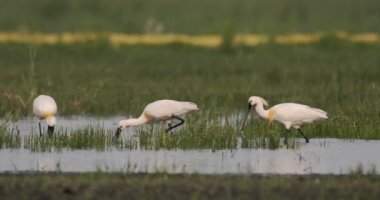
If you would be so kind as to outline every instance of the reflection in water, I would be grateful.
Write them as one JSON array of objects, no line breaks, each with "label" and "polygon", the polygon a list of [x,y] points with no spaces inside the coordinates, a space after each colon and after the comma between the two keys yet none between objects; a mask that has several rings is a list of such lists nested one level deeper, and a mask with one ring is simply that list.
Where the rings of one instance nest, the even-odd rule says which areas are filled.
[{"label": "reflection in water", "polygon": [[59,171],[59,162],[53,159],[46,157],[48,158],[43,158],[37,161],[37,170],[40,171],[46,171],[44,172],[51,171]]},{"label": "reflection in water", "polygon": [[[57,116],[57,123],[54,129],[61,130],[69,130],[81,128],[88,126],[98,126],[104,129],[116,129],[117,124],[119,120],[120,120],[126,117],[119,116],[108,118],[85,117],[77,116],[79,117],[61,117]],[[17,127],[17,131],[18,129],[21,134],[30,134],[31,132],[38,133],[38,124],[39,120],[36,118],[30,118],[26,119],[22,119],[14,122],[10,122],[9,127]],[[45,121],[41,121],[41,126],[46,133],[47,126]],[[4,121],[0,120],[0,124]]]},{"label": "reflection in water", "polygon": [[328,173],[339,174],[349,173],[361,164],[365,172],[374,168],[380,169],[380,157],[377,155],[380,150],[380,141],[372,140],[313,139],[309,144],[304,144],[303,140],[299,140],[300,147],[296,149],[279,149],[275,150],[261,149],[252,149],[220,150],[213,152],[210,150],[168,150],[152,151],[148,150],[118,150],[102,152],[91,150],[79,150],[71,151],[35,153],[25,149],[13,150],[0,150],[0,172],[11,171],[15,172],[20,171],[51,171],[58,170],[64,172],[73,172],[106,171],[129,172],[133,173],[142,172],[196,173],[207,174],[236,173],[251,173],[306,174],[313,173],[324,174]]}]

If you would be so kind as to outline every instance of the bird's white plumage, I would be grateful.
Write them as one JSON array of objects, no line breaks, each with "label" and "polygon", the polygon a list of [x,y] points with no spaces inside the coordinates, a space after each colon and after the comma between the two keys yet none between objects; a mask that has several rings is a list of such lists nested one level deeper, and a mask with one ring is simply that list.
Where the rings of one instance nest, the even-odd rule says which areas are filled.
[{"label": "bird's white plumage", "polygon": [[197,110],[199,109],[195,103],[171,100],[164,99],[166,100],[158,100],[147,105],[139,118],[135,118],[123,120],[122,119],[119,123],[119,128],[123,128],[131,126],[137,126],[148,122],[152,120],[169,120],[173,116],[180,116],[187,113],[187,112]]},{"label": "bird's white plumage", "polygon": [[316,120],[323,119],[328,119],[327,114],[325,111],[315,108],[310,107],[306,105],[294,103],[283,103],[274,106],[269,109],[270,110],[275,113],[273,114],[273,119],[278,121],[284,124],[289,130],[290,126],[292,126],[296,128],[299,128],[299,126],[305,123],[310,123]]},{"label": "bird's white plumage", "polygon": [[174,115],[179,116],[193,110],[198,110],[198,109],[197,105],[191,102],[183,102],[172,100],[158,100],[147,105],[144,110],[144,113],[155,119],[165,119],[170,117]]},{"label": "bird's white plumage", "polygon": [[57,106],[55,101],[52,97],[45,95],[40,95],[34,99],[33,104],[33,112],[35,116],[36,116],[40,119],[46,119],[49,126],[54,126],[56,122],[55,115],[57,112]]},{"label": "bird's white plumage", "polygon": [[272,107],[267,110],[264,109],[264,105],[267,105],[267,102],[263,98],[255,96],[249,97],[249,103],[253,106],[255,106],[256,112],[262,117],[271,120],[275,120],[280,122],[285,125],[287,129],[293,127],[298,129],[302,124],[306,123],[310,123],[316,120],[324,119],[328,118],[326,112],[320,109],[311,107],[306,105],[295,103],[284,103],[278,104]]}]

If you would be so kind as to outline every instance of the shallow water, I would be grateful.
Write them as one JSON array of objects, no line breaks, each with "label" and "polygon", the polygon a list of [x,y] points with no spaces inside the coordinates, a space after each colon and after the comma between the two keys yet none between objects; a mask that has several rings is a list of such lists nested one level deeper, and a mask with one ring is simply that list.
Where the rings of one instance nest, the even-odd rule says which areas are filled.
[{"label": "shallow water", "polygon": [[[57,117],[57,123],[55,127],[56,130],[68,130],[82,128],[88,126],[98,126],[104,129],[116,129],[118,122],[125,117],[119,116],[111,117],[109,118],[91,117],[73,116],[75,117]],[[21,134],[29,134],[32,132],[38,133],[39,129],[38,124],[40,120],[33,118],[25,118],[9,123],[9,127],[17,127],[17,131],[18,129]],[[46,132],[47,126],[46,122],[43,120],[41,124],[42,129]],[[0,123],[2,123],[2,120],[0,120]]]},{"label": "shallow water", "polygon": [[[204,174],[245,173],[252,173],[301,174],[308,174],[312,173],[323,174],[345,174],[357,169],[360,164],[365,172],[374,168],[380,170],[380,157],[376,155],[380,150],[380,140],[352,140],[330,139],[316,139],[312,138],[310,144],[305,144],[303,139],[299,139],[297,149],[288,149],[282,148],[274,150],[264,149],[251,149],[219,150],[215,151],[209,150],[161,150],[157,151],[151,150],[117,150],[107,151],[85,150],[63,150],[59,152],[32,152],[27,149],[10,150],[6,149],[0,150],[0,172],[41,171],[84,172],[103,171],[130,172],[135,173],[139,172],[198,173]],[[118,116],[110,118],[80,117],[59,118],[56,129],[76,129],[88,126],[98,126],[104,129],[115,129],[117,122],[125,117]],[[38,133],[38,119],[23,119],[18,121],[9,123],[11,127],[17,127],[21,134],[28,134],[32,131]],[[134,129],[129,129],[127,133],[123,132],[124,137],[134,135]],[[42,126],[46,129],[46,124],[42,122]]]},{"label": "shallow water", "polygon": [[137,173],[138,172],[145,172],[152,173],[157,172],[180,173],[221,174],[230,173],[234,174],[239,173],[260,173],[265,174],[269,173],[284,174],[309,174],[313,173],[322,174],[347,174],[361,165],[364,171],[368,171],[374,168],[380,170],[380,158],[377,153],[380,152],[380,141],[374,140],[351,140],[329,139],[312,139],[310,143],[305,145],[301,138],[299,139],[300,147],[296,149],[279,149],[275,150],[261,149],[252,149],[220,150],[213,152],[210,150],[162,150],[158,151],[142,150],[119,150],[101,152],[93,150],[84,150],[38,153],[23,149],[15,150],[0,150],[0,172],[41,171],[84,172],[102,171],[125,172]]}]

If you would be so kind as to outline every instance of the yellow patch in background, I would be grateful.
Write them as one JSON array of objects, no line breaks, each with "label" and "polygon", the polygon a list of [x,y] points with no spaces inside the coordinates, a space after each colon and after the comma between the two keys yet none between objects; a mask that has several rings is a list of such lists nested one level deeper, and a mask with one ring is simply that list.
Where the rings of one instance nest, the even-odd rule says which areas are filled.
[{"label": "yellow patch in background", "polygon": [[[178,43],[209,48],[217,48],[223,43],[222,35],[215,34],[195,35],[173,33],[165,34],[128,34],[113,32],[94,32],[72,33],[68,32],[58,33],[28,32],[0,32],[0,43],[8,43],[12,42],[30,44],[47,44],[51,45],[62,44],[71,44],[85,42],[100,39],[106,39],[112,46],[117,48],[122,45],[166,45],[174,43]],[[342,31],[330,34],[325,32],[305,33],[278,34],[276,35],[263,34],[235,33],[233,40],[233,45],[238,45],[255,46],[269,43],[272,41],[279,44],[309,44],[318,42],[325,37],[329,37],[331,35],[342,40],[363,43],[376,43],[380,42],[380,34],[372,32],[353,33],[343,32]]]}]

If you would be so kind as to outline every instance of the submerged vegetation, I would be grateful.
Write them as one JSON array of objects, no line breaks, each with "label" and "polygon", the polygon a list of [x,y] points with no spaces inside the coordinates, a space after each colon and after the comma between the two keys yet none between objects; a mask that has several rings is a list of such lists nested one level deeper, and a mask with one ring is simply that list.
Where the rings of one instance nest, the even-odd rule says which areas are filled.
[{"label": "submerged vegetation", "polygon": [[0,135],[0,148],[7,149],[14,147],[26,149],[39,152],[49,151],[76,150],[92,149],[100,151],[105,151],[126,149],[133,150],[139,149],[148,150],[175,149],[207,149],[216,150],[246,148],[268,148],[272,149],[283,148],[297,148],[298,142],[293,138],[289,138],[287,144],[284,144],[283,135],[279,134],[274,134],[274,130],[270,130],[268,125],[260,123],[260,127],[252,127],[244,132],[240,132],[238,128],[241,122],[237,119],[232,120],[221,118],[211,122],[204,119],[192,118],[190,117],[184,126],[175,130],[171,133],[166,132],[162,124],[152,124],[130,129],[122,133],[122,138],[115,139],[115,129],[105,129],[99,125],[93,126],[88,125],[82,128],[70,129],[58,129],[51,137],[44,133],[41,137],[38,132],[31,130],[31,132],[20,134],[17,130],[17,125],[4,126]]},{"label": "submerged vegetation", "polygon": [[2,122],[4,123],[0,123],[0,149],[13,149],[20,148],[21,146],[21,137],[19,133],[18,133],[16,129],[8,129],[8,125],[7,122]]},{"label": "submerged vegetation", "polygon": [[[114,137],[116,129],[106,129],[99,125],[90,125],[74,128],[58,128],[50,138],[47,134],[40,136],[38,132],[34,130],[20,134],[16,124],[4,124],[0,130],[0,149],[7,149],[20,148],[38,152],[51,151],[74,150],[94,150],[101,151],[124,150],[159,150],[166,149],[183,150],[206,149],[215,150],[248,148],[259,149],[298,148],[304,141],[297,131],[293,130],[288,135],[288,139],[287,143],[284,142],[285,130],[281,123],[270,123],[260,119],[256,116],[252,115],[249,125],[242,133],[240,130],[241,121],[239,116],[234,116],[229,119],[221,117],[219,118],[209,119],[202,117],[189,115],[184,126],[176,129],[171,133],[166,132],[164,124],[153,123],[139,127],[131,128],[122,132],[122,137],[117,139]],[[324,122],[311,125],[305,126],[304,131],[312,139],[320,137],[335,137],[330,131],[330,122]],[[362,134],[359,138],[356,132],[351,132],[355,135],[341,134],[339,138],[353,139],[358,138],[365,139],[378,138],[378,135]]]},{"label": "submerged vegetation", "polygon": [[133,148],[133,141],[122,140],[116,143],[113,139],[113,135],[111,130],[105,130],[99,127],[93,127],[89,126],[84,128],[70,131],[64,130],[60,130],[52,136],[45,135],[41,137],[36,134],[32,134],[24,136],[24,148],[29,149],[33,151],[52,151],[54,150],[59,151],[63,149],[75,150],[82,149],[109,150],[113,148],[121,148],[126,149]]}]

